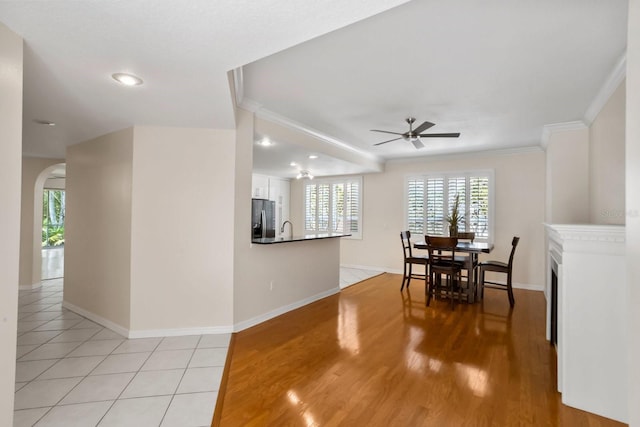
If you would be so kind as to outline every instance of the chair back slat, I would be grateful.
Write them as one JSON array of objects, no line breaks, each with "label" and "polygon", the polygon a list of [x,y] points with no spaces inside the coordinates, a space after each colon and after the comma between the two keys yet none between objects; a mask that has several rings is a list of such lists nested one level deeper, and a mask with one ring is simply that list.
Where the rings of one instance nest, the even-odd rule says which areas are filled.
[{"label": "chair back slat", "polygon": [[405,260],[412,257],[411,239],[411,235],[410,231],[406,230],[408,231],[402,231],[400,234],[403,250]]},{"label": "chair back slat", "polygon": [[425,236],[425,240],[429,254],[430,263],[435,264],[449,264],[454,262],[455,256],[455,251],[458,240],[456,237],[428,236]]},{"label": "chair back slat", "polygon": [[475,238],[475,232],[458,232],[457,238],[459,239],[457,240],[463,240],[473,242]]}]

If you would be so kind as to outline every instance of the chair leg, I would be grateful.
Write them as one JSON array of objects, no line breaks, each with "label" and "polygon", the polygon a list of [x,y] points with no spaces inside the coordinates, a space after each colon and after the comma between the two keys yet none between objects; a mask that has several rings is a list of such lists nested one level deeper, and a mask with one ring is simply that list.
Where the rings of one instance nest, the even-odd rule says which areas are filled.
[{"label": "chair leg", "polygon": [[427,295],[426,306],[429,306],[430,304],[433,284],[434,281],[432,277],[432,275],[430,272],[429,280],[428,284],[425,285],[425,291]]},{"label": "chair leg", "polygon": [[405,283],[407,280],[407,264],[405,261],[404,265],[403,278],[401,288],[400,290],[402,291],[404,289]]},{"label": "chair leg", "polygon": [[480,299],[484,299],[484,288],[485,272],[484,268],[480,268],[480,284],[479,282],[480,290]]},{"label": "chair leg", "polygon": [[454,290],[455,276],[454,274],[450,274],[448,277],[449,283],[450,295],[451,305],[451,309],[454,310]]},{"label": "chair leg", "polygon": [[409,288],[412,275],[412,268],[413,264],[411,263],[409,263],[409,273],[407,277],[407,281],[406,285],[407,289]]},{"label": "chair leg", "polygon": [[510,305],[512,307],[514,306],[515,302],[515,301],[512,288],[512,281],[510,273],[508,276],[507,283],[507,288]]}]

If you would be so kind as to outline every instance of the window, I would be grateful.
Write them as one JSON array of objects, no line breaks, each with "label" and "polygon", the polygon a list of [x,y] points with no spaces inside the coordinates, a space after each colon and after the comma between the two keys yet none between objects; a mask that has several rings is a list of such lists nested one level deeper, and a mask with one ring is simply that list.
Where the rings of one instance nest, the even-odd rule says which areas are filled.
[{"label": "window", "polygon": [[407,228],[412,234],[423,235],[448,235],[448,224],[445,217],[450,213],[457,196],[459,196],[459,209],[464,214],[459,224],[459,231],[475,232],[477,240],[490,240],[492,236],[492,217],[493,213],[492,198],[493,173],[489,171],[482,172],[452,173],[433,175],[412,176],[407,178],[406,193],[406,214]]},{"label": "window", "polygon": [[362,180],[360,176],[355,178],[330,179],[325,180],[321,179],[306,182],[304,186],[304,220],[305,232],[312,233],[343,232],[352,234],[352,238],[361,238],[362,219],[361,212],[361,194]]},{"label": "window", "polygon": [[42,247],[63,246],[65,241],[64,239],[65,203],[65,190],[51,189],[43,188],[42,243]]}]

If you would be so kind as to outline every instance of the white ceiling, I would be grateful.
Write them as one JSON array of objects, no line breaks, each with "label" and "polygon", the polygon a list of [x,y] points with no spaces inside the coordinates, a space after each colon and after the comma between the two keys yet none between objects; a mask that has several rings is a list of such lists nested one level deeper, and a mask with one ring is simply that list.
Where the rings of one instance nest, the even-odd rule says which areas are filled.
[{"label": "white ceiling", "polygon": [[[585,119],[585,113],[626,49],[627,1],[617,0],[447,0],[349,0],[317,0],[309,3],[292,0],[192,0],[186,1],[140,0],[0,1],[0,21],[25,38],[24,155],[64,158],[64,147],[134,124],[218,128],[234,128],[227,71],[242,67],[242,102],[264,117],[280,117],[327,139],[363,152],[366,158],[386,159],[539,145],[544,125]],[[374,133],[370,129],[406,132],[405,116],[437,123],[429,132],[462,132],[460,139],[424,139],[426,147],[419,151],[403,140],[376,147],[372,144],[389,138]],[[296,173],[288,166],[293,157],[304,159],[311,151],[278,140],[280,149],[265,155],[256,149],[256,167],[285,177]],[[335,161],[329,156],[309,166],[315,175],[359,172],[352,162]],[[119,87],[110,77],[111,73],[129,71],[146,80],[140,88]],[[55,127],[35,124],[34,119],[55,121]]]}]

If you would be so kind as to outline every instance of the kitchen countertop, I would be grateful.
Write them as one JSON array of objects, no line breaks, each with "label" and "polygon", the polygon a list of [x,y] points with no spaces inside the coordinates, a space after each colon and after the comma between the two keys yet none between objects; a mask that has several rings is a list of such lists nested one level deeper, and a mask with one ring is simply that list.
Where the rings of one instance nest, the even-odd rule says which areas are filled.
[{"label": "kitchen countertop", "polygon": [[319,233],[317,234],[307,234],[302,236],[282,237],[276,237],[264,238],[252,239],[252,243],[259,244],[274,244],[294,242],[324,239],[331,238],[346,237],[352,235],[348,233]]}]

